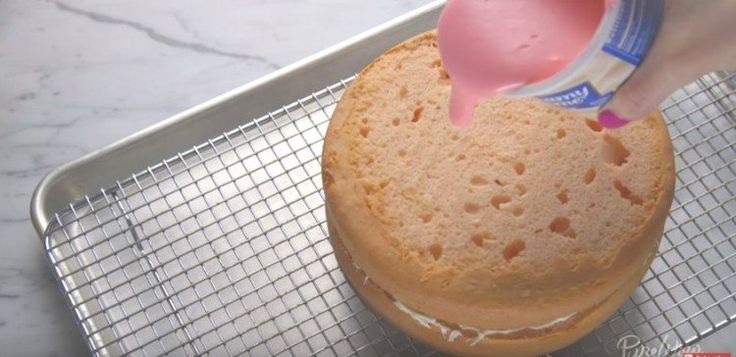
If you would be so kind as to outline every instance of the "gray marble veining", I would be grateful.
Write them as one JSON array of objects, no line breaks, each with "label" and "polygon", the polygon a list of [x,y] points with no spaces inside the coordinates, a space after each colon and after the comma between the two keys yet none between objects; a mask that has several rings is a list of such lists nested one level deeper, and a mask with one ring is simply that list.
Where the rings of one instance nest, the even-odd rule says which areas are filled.
[{"label": "gray marble veining", "polygon": [[0,348],[3,356],[54,356],[81,355],[87,352],[44,261],[42,245],[31,226],[28,210],[30,196],[36,184],[52,168],[137,131],[178,112],[293,62],[428,2],[424,0],[339,1],[335,0],[231,0],[206,1],[186,0],[0,0]]},{"label": "gray marble veining", "polygon": [[[0,0],[0,348],[2,356],[77,356],[87,352],[44,261],[42,245],[31,226],[28,209],[31,191],[46,172],[59,165],[146,127],[180,111],[270,72],[423,4],[430,0],[384,0],[362,1],[332,0],[155,0]],[[726,339],[736,331],[736,325],[705,341],[701,345],[713,351],[733,348],[733,342]]]}]

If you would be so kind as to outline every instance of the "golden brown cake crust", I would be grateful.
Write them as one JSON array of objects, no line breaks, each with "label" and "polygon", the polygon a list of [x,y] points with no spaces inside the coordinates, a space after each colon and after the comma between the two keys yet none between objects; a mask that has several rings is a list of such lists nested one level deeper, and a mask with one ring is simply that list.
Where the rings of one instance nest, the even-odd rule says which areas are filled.
[{"label": "golden brown cake crust", "polygon": [[534,326],[602,304],[614,292],[629,286],[624,299],[638,283],[657,247],[673,196],[674,168],[670,137],[659,113],[616,131],[602,130],[594,121],[533,101],[498,97],[479,103],[473,124],[467,129],[454,128],[447,119],[450,82],[441,65],[433,31],[407,41],[379,57],[360,74],[340,100],[330,123],[323,150],[323,181],[331,218],[329,223],[356,264],[380,287],[416,311],[444,320],[487,329],[509,329]]},{"label": "golden brown cake crust", "polygon": [[332,229],[329,211],[327,217],[331,240],[337,260],[348,281],[361,299],[385,319],[409,335],[444,352],[460,356],[498,357],[513,356],[517,357],[536,356],[563,348],[579,339],[606,320],[623,302],[635,288],[646,271],[651,260],[655,255],[653,250],[647,264],[642,265],[636,276],[606,299],[566,324],[544,331],[540,334],[510,338],[485,338],[476,344],[472,344],[473,337],[462,335],[451,341],[437,329],[429,329],[423,326],[397,308],[394,303],[395,300],[374,282],[366,278],[365,273],[352,260],[347,254],[339,234]]}]

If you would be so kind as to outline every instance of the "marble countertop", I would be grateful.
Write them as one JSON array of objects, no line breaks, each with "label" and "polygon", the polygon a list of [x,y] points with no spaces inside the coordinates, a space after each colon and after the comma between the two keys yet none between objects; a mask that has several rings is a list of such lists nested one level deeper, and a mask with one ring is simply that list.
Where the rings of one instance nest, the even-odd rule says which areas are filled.
[{"label": "marble countertop", "polygon": [[[362,1],[326,0],[209,0],[0,0],[0,203],[0,348],[3,356],[73,356],[86,354],[86,349],[44,260],[42,245],[32,227],[29,217],[29,204],[32,191],[41,178],[52,168],[135,132],[190,107],[259,77],[424,4],[430,0],[384,0]],[[725,337],[734,333],[736,326],[701,342],[705,350],[727,350],[735,346]]]},{"label": "marble countertop", "polygon": [[117,140],[170,116],[429,2],[425,0],[384,0],[362,1],[323,0],[223,0],[211,1],[187,0],[37,0],[0,0],[0,202],[0,345],[4,356],[84,355],[86,349],[44,260],[42,245],[32,227],[28,212],[32,190],[47,172],[58,165]]}]

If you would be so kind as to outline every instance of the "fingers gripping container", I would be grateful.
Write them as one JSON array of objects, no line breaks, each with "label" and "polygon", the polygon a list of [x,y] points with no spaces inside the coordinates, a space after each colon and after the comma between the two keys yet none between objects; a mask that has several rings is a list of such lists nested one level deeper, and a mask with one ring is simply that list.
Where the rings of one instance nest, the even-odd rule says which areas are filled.
[{"label": "fingers gripping container", "polygon": [[559,107],[586,112],[594,112],[606,104],[613,96],[615,92],[629,77],[640,64],[654,41],[662,20],[664,9],[664,0],[619,0],[613,2],[611,7],[605,14],[591,42],[580,56],[563,70],[548,79],[515,89],[504,94],[513,97],[534,97]]}]

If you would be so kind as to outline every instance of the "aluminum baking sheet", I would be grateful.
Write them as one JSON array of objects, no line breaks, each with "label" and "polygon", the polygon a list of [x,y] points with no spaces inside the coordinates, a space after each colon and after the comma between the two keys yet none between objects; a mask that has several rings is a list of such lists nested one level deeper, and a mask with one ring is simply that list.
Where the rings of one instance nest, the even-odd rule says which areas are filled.
[{"label": "aluminum baking sheet", "polygon": [[[439,354],[402,334],[364,306],[340,273],[327,238],[320,174],[322,142],[331,113],[354,73],[379,53],[399,41],[432,26],[442,2],[437,2],[318,56],[175,117],[155,127],[54,171],[39,187],[33,200],[33,219],[46,247],[49,263],[93,355],[187,355],[320,356],[435,355]],[[612,318],[578,343],[555,356],[621,355],[616,343],[623,337],[634,336],[647,346],[665,346],[674,351],[693,344],[736,320],[736,81],[733,73],[719,72],[708,75],[674,93],[662,106],[676,150],[677,183],[675,198],[658,256],[638,289]],[[155,144],[163,138],[178,149],[172,152]],[[266,104],[272,105],[267,115],[252,114]],[[218,133],[201,129],[203,117]]]}]

